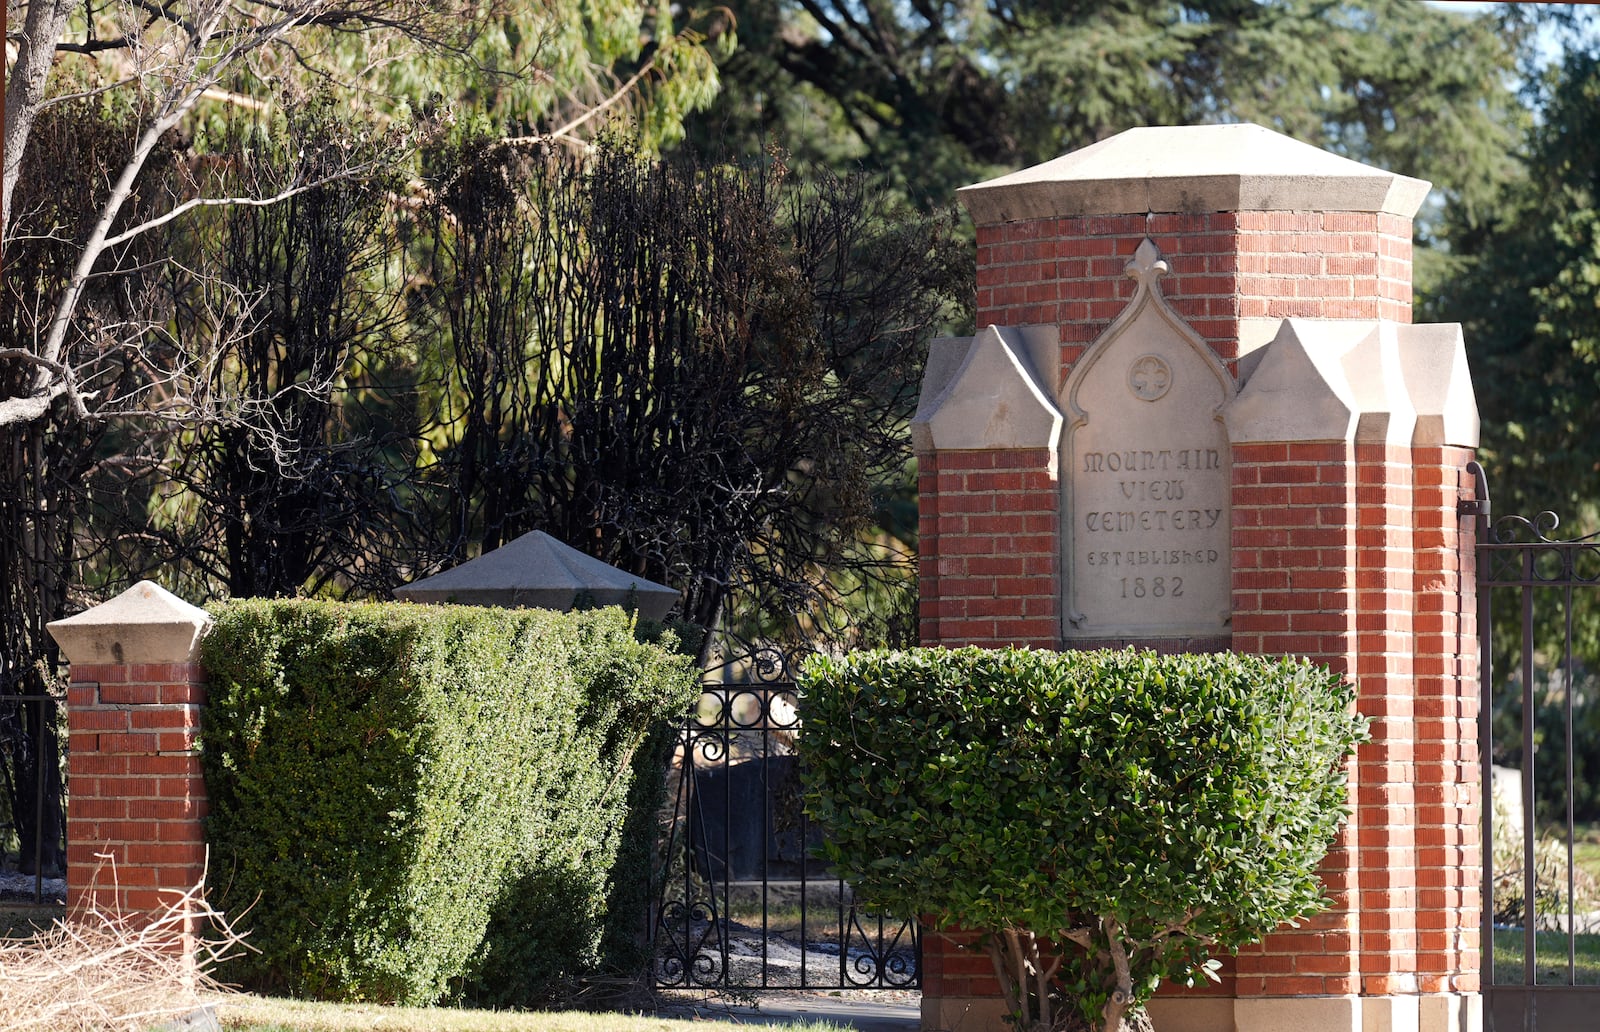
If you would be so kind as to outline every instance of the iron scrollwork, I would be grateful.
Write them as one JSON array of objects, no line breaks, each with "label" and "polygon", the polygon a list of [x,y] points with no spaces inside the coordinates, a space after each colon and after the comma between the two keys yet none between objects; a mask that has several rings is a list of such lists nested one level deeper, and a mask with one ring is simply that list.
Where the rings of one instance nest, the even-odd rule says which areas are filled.
[{"label": "iron scrollwork", "polygon": [[1556,512],[1546,510],[1530,518],[1519,515],[1507,515],[1496,520],[1487,528],[1483,544],[1491,559],[1489,574],[1493,583],[1528,583],[1551,586],[1600,584],[1600,532],[1572,538],[1559,538],[1554,536],[1562,523]]},{"label": "iron scrollwork", "polygon": [[918,926],[914,920],[865,916],[849,887],[820,859],[820,833],[810,823],[803,804],[803,770],[794,746],[804,724],[792,675],[794,658],[772,645],[717,651],[703,682],[702,696],[679,729],[671,776],[673,812],[667,824],[653,928],[656,985],[665,988],[759,989],[766,988],[914,988],[920,984]]},{"label": "iron scrollwork", "polygon": [[845,936],[845,953],[852,959],[845,969],[845,978],[853,988],[874,987],[907,988],[919,985],[917,924],[910,920],[875,918],[876,930],[870,932],[862,922],[863,914],[858,906],[851,904]]}]

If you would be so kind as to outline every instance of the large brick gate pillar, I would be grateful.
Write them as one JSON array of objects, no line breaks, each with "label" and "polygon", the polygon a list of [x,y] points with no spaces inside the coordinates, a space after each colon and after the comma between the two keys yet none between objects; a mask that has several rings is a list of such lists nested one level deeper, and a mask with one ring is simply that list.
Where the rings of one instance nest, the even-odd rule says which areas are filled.
[{"label": "large brick gate pillar", "polygon": [[[1479,427],[1459,326],[1410,326],[1411,220],[1429,184],[1358,164],[1251,125],[1136,129],[1064,157],[960,192],[978,228],[978,337],[934,341],[913,431],[921,476],[921,627],[924,644],[1026,645],[1053,648],[1135,645],[1171,651],[1228,649],[1307,656],[1352,676],[1375,735],[1350,768],[1353,816],[1323,866],[1332,909],[1241,954],[1213,990],[1160,996],[1151,1007],[1159,1032],[1250,1032],[1285,1029],[1459,1031],[1476,1023],[1479,853],[1471,522],[1456,516]],[[925,950],[924,1027],[999,1030],[998,988],[959,937],[929,935]]]},{"label": "large brick gate pillar", "polygon": [[[68,908],[75,912],[89,903],[137,924],[168,911],[202,880],[207,860],[203,826],[207,802],[197,740],[206,678],[197,658],[198,641],[211,623],[208,614],[146,580],[98,607],[48,625],[70,665],[67,718],[69,735],[68,864]],[[178,946],[193,953],[192,928],[183,928]]]}]

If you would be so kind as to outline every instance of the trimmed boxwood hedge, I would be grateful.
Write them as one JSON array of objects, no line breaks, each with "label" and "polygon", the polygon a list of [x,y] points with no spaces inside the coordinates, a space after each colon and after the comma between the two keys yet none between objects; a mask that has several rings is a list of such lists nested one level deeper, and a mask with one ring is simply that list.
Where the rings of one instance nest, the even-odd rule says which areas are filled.
[{"label": "trimmed boxwood hedge", "polygon": [[[254,947],[220,972],[254,989],[318,998],[425,1004],[450,996],[524,1006],[543,1002],[598,965],[613,874],[630,806],[653,806],[634,786],[634,758],[666,718],[682,713],[697,689],[691,663],[669,646],[636,641],[632,620],[618,609],[571,613],[389,603],[354,604],[307,600],[246,600],[213,606],[216,624],[201,646],[211,683],[201,743],[209,795],[210,893]],[[607,938],[625,944],[632,940],[617,927]],[[641,915],[610,915],[620,925]]]},{"label": "trimmed boxwood hedge", "polygon": [[1339,675],[1304,661],[1237,654],[1159,656],[1151,652],[964,648],[855,653],[843,658],[812,657],[800,678],[806,732],[799,745],[810,772],[806,805],[826,832],[828,854],[863,899],[897,914],[934,915],[937,922],[983,933],[1023,1029],[1039,1018],[1048,1027],[1069,1008],[1091,1027],[1114,1030],[1167,979],[1192,984],[1210,972],[1209,953],[1236,948],[1327,905],[1317,868],[1347,811],[1346,760],[1367,736],[1367,721],[1354,711],[1355,689]]}]

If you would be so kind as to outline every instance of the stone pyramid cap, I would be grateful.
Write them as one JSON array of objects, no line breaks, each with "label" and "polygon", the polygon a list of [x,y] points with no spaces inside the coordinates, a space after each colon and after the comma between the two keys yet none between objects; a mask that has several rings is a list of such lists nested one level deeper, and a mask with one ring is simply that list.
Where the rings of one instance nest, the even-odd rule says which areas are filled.
[{"label": "stone pyramid cap", "polygon": [[1371,442],[1397,446],[1478,446],[1479,420],[1460,324],[1403,324],[1381,320],[1318,320],[1286,318],[1273,341],[1240,361],[1240,389],[1224,414],[1234,444],[1297,441]]},{"label": "stone pyramid cap", "polygon": [[1432,185],[1347,159],[1252,123],[1135,128],[1042,164],[961,189],[958,195],[978,225],[1044,218],[1149,213],[1205,213],[1231,211],[1334,211],[1381,212],[1412,218]]},{"label": "stone pyramid cap", "polygon": [[1064,418],[1055,402],[1053,385],[1037,372],[1038,360],[1058,361],[1059,345],[1055,328],[990,326],[971,338],[938,338],[931,343],[918,408],[911,424],[912,445],[917,452],[984,449],[1046,448],[1054,463]]},{"label": "stone pyramid cap", "polygon": [[603,605],[636,606],[642,616],[660,621],[678,599],[679,591],[619,569],[572,548],[542,531],[533,531],[449,570],[396,589],[396,597],[415,602],[464,604],[513,608],[524,607],[570,610],[580,592]]},{"label": "stone pyramid cap", "polygon": [[185,663],[193,660],[198,643],[212,623],[209,614],[150,581],[142,581],[107,602],[76,615],[46,625],[70,663],[85,664]]}]

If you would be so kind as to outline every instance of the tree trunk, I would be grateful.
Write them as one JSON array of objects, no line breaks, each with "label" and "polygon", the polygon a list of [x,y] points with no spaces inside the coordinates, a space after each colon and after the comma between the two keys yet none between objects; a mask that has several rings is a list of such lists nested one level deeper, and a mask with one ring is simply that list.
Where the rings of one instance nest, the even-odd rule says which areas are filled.
[{"label": "tree trunk", "polygon": [[65,29],[69,16],[79,0],[31,0],[20,36],[17,56],[6,84],[3,151],[4,155],[3,196],[0,200],[0,236],[9,230],[11,218],[11,202],[20,172],[23,153],[47,90],[48,75],[54,60],[55,48]]}]

